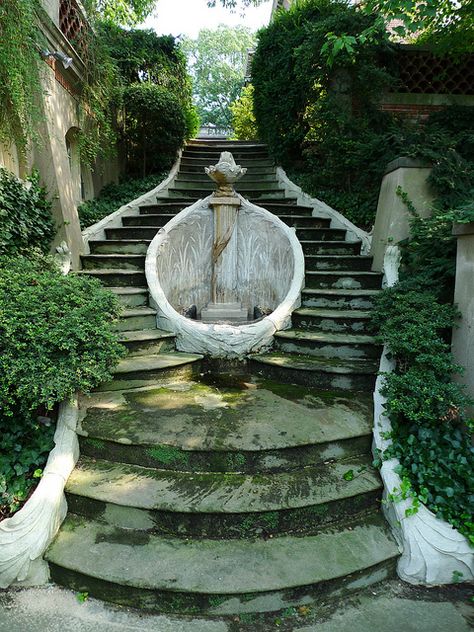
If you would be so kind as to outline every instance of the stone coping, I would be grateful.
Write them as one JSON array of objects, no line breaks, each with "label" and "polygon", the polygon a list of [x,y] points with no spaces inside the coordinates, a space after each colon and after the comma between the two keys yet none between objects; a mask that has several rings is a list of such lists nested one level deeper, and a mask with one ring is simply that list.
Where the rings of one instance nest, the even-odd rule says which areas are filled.
[{"label": "stone coping", "polygon": [[403,168],[431,168],[431,165],[421,160],[403,156],[398,158],[397,158],[388,163],[384,172],[384,175],[387,175],[392,172],[398,169]]},{"label": "stone coping", "polygon": [[454,236],[459,237],[471,235],[474,235],[474,222],[467,223],[454,223],[452,233]]}]

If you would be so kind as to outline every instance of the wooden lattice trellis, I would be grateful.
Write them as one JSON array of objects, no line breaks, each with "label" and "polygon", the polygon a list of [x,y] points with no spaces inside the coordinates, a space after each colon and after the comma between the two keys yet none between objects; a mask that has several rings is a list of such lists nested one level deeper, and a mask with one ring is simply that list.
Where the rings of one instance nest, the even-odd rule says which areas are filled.
[{"label": "wooden lattice trellis", "polygon": [[474,56],[467,56],[458,61],[433,55],[430,51],[400,48],[397,52],[397,63],[399,74],[399,85],[396,91],[401,93],[420,94],[474,95]]},{"label": "wooden lattice trellis", "polygon": [[59,23],[60,29],[76,51],[81,57],[85,57],[87,39],[86,35],[89,27],[82,11],[74,0],[60,0],[59,15]]}]

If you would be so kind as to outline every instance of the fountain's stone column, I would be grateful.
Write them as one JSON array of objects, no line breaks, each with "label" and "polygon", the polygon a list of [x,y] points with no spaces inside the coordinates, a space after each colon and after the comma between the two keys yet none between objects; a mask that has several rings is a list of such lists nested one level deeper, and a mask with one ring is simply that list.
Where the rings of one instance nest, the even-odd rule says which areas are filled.
[{"label": "fountain's stone column", "polygon": [[238,249],[236,225],[238,220],[238,212],[241,205],[240,199],[233,188],[233,183],[245,174],[246,170],[237,165],[229,152],[222,152],[219,164],[205,169],[206,173],[219,185],[209,204],[214,212],[214,239],[212,257],[212,264],[213,268],[211,293],[212,301],[201,312],[201,321],[206,322],[246,322],[248,318],[248,311],[244,308],[239,300],[238,289]]}]

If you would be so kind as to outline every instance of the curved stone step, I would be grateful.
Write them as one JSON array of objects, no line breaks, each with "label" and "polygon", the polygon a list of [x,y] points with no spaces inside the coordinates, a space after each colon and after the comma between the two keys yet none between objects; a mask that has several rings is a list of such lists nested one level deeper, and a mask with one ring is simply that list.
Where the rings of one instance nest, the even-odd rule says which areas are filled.
[{"label": "curved stone step", "polygon": [[343,394],[261,380],[257,382],[244,382],[241,386],[207,385],[201,381],[119,393],[99,393],[80,397],[81,420],[81,452],[90,456],[154,467],[195,471],[234,471],[252,473],[259,472],[288,471],[334,459],[339,459],[369,452],[372,432],[372,403],[370,398],[361,395],[355,400]]},{"label": "curved stone step", "polygon": [[361,334],[345,333],[336,333],[324,331],[315,331],[303,329],[290,329],[275,333],[275,347],[289,353],[298,353],[328,358],[355,359],[363,359],[367,358],[374,359],[379,358],[381,350],[380,344],[376,342],[376,337]]},{"label": "curved stone step", "polygon": [[175,334],[154,328],[149,329],[127,330],[121,332],[119,341],[128,349],[130,355],[147,355],[173,351],[175,347]]},{"label": "curved stone step", "polygon": [[307,270],[305,274],[306,283],[306,287],[310,288],[331,289],[381,289],[382,281],[382,275],[377,272],[354,270],[315,271]]},{"label": "curved stone step", "polygon": [[120,320],[114,325],[114,329],[119,332],[134,331],[146,329],[146,330],[156,328],[156,310],[146,306],[141,306],[139,307],[129,308],[122,311],[120,315]]},{"label": "curved stone step", "polygon": [[114,240],[109,239],[105,240],[92,240],[88,242],[92,254],[105,254],[110,255],[118,254],[122,255],[126,254],[145,255],[152,240],[148,239]]},{"label": "curved stone step", "polygon": [[91,270],[104,269],[131,270],[143,270],[145,265],[145,254],[117,254],[98,254],[82,255],[81,258],[84,270],[93,269]]},{"label": "curved stone step", "polygon": [[148,306],[149,293],[147,287],[135,287],[108,287],[108,290],[114,293],[117,297],[119,301],[125,308],[130,307]]},{"label": "curved stone step", "polygon": [[361,242],[331,241],[322,241],[300,240],[301,245],[306,256],[309,255],[321,255],[328,254],[341,255],[348,254],[359,255],[361,247]]},{"label": "curved stone step", "polygon": [[318,330],[323,332],[365,334],[369,332],[370,328],[370,312],[355,309],[351,310],[335,309],[313,308],[304,307],[295,310],[292,315],[292,322],[295,328],[309,330]]},{"label": "curved stone step", "polygon": [[175,378],[191,378],[197,369],[196,365],[203,357],[199,355],[174,352],[174,353],[133,356],[129,356],[119,362],[113,371],[114,379],[109,382],[102,383],[96,390],[101,391],[123,390],[129,388],[136,388]]},{"label": "curved stone step", "polygon": [[365,359],[350,359],[318,357],[318,356],[278,352],[269,353],[250,356],[251,365],[259,374],[271,379],[275,379],[297,384],[347,391],[373,391],[379,363],[375,360]]},{"label": "curved stone step", "polygon": [[100,280],[103,285],[115,287],[138,287],[142,288],[147,286],[146,278],[144,270],[139,271],[137,270],[100,269],[99,269],[90,269],[86,270],[81,270],[74,273],[80,275],[89,275]]},{"label": "curved stone step", "polygon": [[370,271],[373,258],[370,256],[346,254],[333,254],[323,253],[325,254],[305,255],[305,265],[307,270],[353,270]]},{"label": "curved stone step", "polygon": [[157,536],[144,532],[121,529],[70,515],[45,556],[50,566],[53,581],[78,591],[120,604],[163,612],[199,612],[218,615],[275,611],[294,605],[310,605],[331,594],[345,594],[384,579],[392,573],[398,549],[381,516],[374,516],[332,531],[304,537],[287,536],[263,540],[182,540]]},{"label": "curved stone step", "polygon": [[[290,472],[259,474],[188,472],[164,470],[97,459],[82,457],[68,480],[66,490],[70,511],[124,528],[135,528],[182,537],[239,538],[267,537],[291,533],[301,534],[315,533],[331,524],[347,523],[363,511],[376,510],[380,501],[381,483],[378,474],[371,466],[371,457],[353,457],[340,462],[329,461],[316,467],[308,467]],[[354,477],[351,481],[343,478],[349,471]]]},{"label": "curved stone step", "polygon": [[381,289],[334,289],[330,288],[326,289],[304,288],[302,291],[302,307],[307,308],[344,309],[364,310],[372,308],[375,297],[380,294]]}]

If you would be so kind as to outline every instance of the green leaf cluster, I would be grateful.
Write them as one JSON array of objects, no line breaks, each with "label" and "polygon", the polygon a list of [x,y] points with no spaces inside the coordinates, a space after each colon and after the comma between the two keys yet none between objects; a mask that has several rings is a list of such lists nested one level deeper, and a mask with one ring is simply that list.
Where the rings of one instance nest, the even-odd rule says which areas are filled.
[{"label": "green leaf cluster", "polygon": [[27,181],[23,182],[10,172],[0,167],[0,255],[13,255],[36,247],[46,253],[56,232],[51,212],[51,203],[47,198],[45,189],[39,185],[39,176],[35,171]]},{"label": "green leaf cluster", "polygon": [[0,460],[0,512],[4,514],[16,509],[26,497],[36,477],[40,476],[45,459],[52,446],[52,428],[44,424],[45,419],[59,402],[69,399],[77,391],[88,391],[103,381],[111,378],[111,370],[125,352],[113,329],[113,323],[118,317],[120,308],[116,298],[95,279],[77,275],[63,276],[50,258],[39,256],[31,259],[21,256],[0,258],[0,435],[3,439]]},{"label": "green leaf cluster", "polygon": [[154,188],[163,181],[166,176],[166,172],[161,174],[148,176],[145,178],[127,178],[118,183],[110,183],[103,188],[97,198],[84,202],[78,207],[78,211],[81,227],[84,229],[96,223],[117,210],[121,207]]},{"label": "green leaf cluster", "polygon": [[229,106],[232,117],[232,127],[236,140],[258,140],[258,132],[253,107],[253,101],[254,89],[251,83],[242,89],[240,97]]},{"label": "green leaf cluster", "polygon": [[154,31],[137,29],[126,30],[109,23],[101,25],[99,35],[116,70],[117,76],[114,102],[118,112],[117,120],[120,139],[124,145],[127,162],[127,173],[134,175],[139,174],[143,177],[151,173],[158,173],[170,166],[187,138],[194,137],[199,127],[199,120],[192,99],[192,87],[181,45],[171,36],[158,36]]}]

